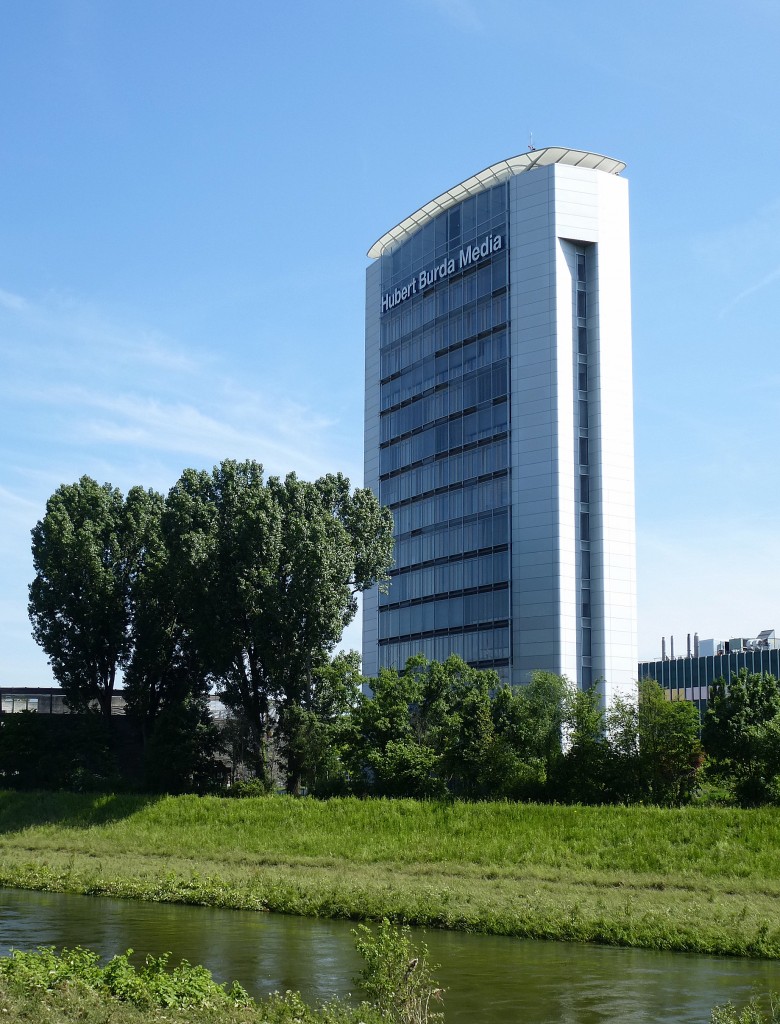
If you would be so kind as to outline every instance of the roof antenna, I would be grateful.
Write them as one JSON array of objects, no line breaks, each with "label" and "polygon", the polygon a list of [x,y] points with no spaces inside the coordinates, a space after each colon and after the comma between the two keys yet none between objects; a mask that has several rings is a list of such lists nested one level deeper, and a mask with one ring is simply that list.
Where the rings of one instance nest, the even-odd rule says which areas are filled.
[{"label": "roof antenna", "polygon": [[531,131],[529,135],[528,151],[534,152],[536,148],[533,142],[533,134]]}]

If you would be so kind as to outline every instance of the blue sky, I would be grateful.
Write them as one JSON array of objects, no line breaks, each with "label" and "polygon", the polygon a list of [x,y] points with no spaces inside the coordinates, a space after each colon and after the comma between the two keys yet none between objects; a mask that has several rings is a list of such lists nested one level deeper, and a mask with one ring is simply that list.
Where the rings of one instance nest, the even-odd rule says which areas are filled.
[{"label": "blue sky", "polygon": [[525,151],[528,141],[597,151],[626,161],[631,191],[640,656],[657,655],[662,634],[726,637],[780,625],[774,573],[780,490],[775,460],[778,448],[780,301],[780,5],[774,0],[658,0],[654,3],[493,0],[300,0],[286,5],[250,0],[31,0],[1,5],[0,40],[0,685],[50,685],[46,658],[30,638],[25,596],[32,572],[28,535],[54,488],[86,474],[126,489],[137,483],[167,491],[185,466],[208,467],[225,457],[258,459],[273,473],[295,470],[307,478],[338,469],[362,481],[362,347],[365,252],[377,237],[427,200],[494,161]]}]

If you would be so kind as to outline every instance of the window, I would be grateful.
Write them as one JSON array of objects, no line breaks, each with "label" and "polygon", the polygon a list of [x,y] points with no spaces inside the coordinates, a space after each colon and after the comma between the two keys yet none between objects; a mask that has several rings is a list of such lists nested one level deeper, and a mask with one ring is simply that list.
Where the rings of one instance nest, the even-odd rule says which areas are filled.
[{"label": "window", "polygon": [[589,516],[589,512],[580,512],[580,541],[590,541]]},{"label": "window", "polygon": [[455,242],[460,240],[461,230],[461,213],[460,206],[449,212],[449,238],[451,246]]},{"label": "window", "polygon": [[583,580],[589,580],[591,577],[591,564],[590,551],[584,548],[581,552],[581,576]]},{"label": "window", "polygon": [[590,658],[592,646],[591,641],[591,629],[588,627],[582,627],[582,658]]}]

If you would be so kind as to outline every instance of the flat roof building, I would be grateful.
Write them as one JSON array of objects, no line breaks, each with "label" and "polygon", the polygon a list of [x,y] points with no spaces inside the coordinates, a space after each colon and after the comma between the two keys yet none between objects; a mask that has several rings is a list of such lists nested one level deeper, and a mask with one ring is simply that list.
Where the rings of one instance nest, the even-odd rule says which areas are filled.
[{"label": "flat roof building", "polygon": [[372,676],[383,666],[401,666],[417,651],[439,661],[454,652],[475,666],[495,668],[504,680],[523,684],[537,668],[563,674],[582,687],[598,682],[606,698],[633,685],[637,666],[628,190],[621,161],[576,150],[549,147],[499,162],[426,204],[379,239],[368,252],[366,308],[365,482],[395,514],[395,565],[387,595],[372,589],[364,597],[363,671]]},{"label": "flat roof building", "polygon": [[639,662],[636,675],[639,680],[652,679],[662,686],[669,700],[687,700],[696,703],[701,716],[705,712],[712,685],[721,678],[728,684],[732,676],[744,670],[749,674],[768,673],[780,679],[780,640],[776,637],[774,628],[761,631],[756,637],[733,637],[727,640],[701,639],[695,634],[692,646],[689,635],[685,656],[674,657],[673,637],[668,656],[664,637],[661,658]]}]

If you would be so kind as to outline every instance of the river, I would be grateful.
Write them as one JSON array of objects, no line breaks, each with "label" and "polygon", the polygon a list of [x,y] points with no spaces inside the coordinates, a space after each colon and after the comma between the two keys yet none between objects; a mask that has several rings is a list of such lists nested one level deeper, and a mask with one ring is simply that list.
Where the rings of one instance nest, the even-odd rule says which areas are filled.
[{"label": "river", "polygon": [[[506,938],[439,931],[415,932],[415,937],[427,942],[432,960],[442,965],[436,975],[445,989],[445,1024],[658,1024],[697,1024],[708,1021],[711,1005],[726,1001],[745,1002],[754,991],[780,990],[780,963]],[[0,889],[0,955],[12,948],[31,949],[39,945],[89,946],[107,957],[131,948],[140,954],[172,952],[174,958],[205,964],[219,981],[237,980],[254,995],[297,988],[311,1003],[356,991],[353,979],[361,965],[353,946],[350,923],[280,915]]]}]

